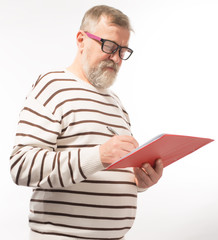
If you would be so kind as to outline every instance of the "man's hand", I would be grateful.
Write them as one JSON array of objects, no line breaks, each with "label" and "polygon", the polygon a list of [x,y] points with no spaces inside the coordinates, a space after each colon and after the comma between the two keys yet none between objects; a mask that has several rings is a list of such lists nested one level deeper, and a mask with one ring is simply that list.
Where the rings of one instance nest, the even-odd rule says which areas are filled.
[{"label": "man's hand", "polygon": [[119,136],[115,135],[105,143],[100,146],[100,154],[101,160],[104,166],[106,167],[111,164],[118,160],[133,150],[137,147],[138,147],[138,142],[132,136],[128,136],[124,135],[125,136]]},{"label": "man's hand", "polygon": [[161,159],[158,159],[155,164],[154,168],[148,163],[143,164],[141,168],[134,168],[135,177],[136,181],[136,185],[140,188],[148,188],[152,186],[158,182],[162,175],[163,171],[163,164]]}]

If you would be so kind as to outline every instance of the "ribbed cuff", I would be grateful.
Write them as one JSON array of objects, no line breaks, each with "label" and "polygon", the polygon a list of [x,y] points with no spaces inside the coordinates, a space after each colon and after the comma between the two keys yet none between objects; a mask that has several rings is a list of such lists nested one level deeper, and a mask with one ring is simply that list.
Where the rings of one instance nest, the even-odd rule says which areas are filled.
[{"label": "ribbed cuff", "polygon": [[81,168],[85,176],[89,176],[95,173],[104,169],[104,167],[101,161],[99,147],[100,147],[99,145],[91,148],[89,148],[81,149],[80,154],[80,158]]}]

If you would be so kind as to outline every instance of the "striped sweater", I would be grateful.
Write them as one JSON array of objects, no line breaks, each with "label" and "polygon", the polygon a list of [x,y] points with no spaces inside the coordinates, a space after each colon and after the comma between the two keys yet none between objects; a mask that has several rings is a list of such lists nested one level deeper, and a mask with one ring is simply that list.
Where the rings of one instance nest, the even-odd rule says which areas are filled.
[{"label": "striped sweater", "polygon": [[99,145],[105,143],[112,135],[105,126],[111,126],[121,135],[131,135],[129,119],[117,96],[107,89],[100,90],[81,80],[67,70],[46,73],[39,77],[26,99],[24,107],[21,112],[16,135],[15,144],[10,160],[12,177],[16,184],[34,188],[30,203],[29,223],[31,230],[31,240],[40,240],[105,239],[122,239],[134,222],[136,212],[137,190],[132,169],[105,170],[100,160]]}]

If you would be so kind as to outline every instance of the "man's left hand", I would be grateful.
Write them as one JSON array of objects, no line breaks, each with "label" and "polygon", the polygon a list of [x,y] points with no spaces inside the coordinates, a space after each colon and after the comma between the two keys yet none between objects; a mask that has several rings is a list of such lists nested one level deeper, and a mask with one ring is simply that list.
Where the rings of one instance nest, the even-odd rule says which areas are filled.
[{"label": "man's left hand", "polygon": [[137,187],[142,188],[148,188],[152,186],[158,182],[162,175],[163,171],[163,164],[161,159],[158,159],[155,163],[154,169],[149,163],[147,163],[143,164],[141,168],[134,168],[135,178]]}]

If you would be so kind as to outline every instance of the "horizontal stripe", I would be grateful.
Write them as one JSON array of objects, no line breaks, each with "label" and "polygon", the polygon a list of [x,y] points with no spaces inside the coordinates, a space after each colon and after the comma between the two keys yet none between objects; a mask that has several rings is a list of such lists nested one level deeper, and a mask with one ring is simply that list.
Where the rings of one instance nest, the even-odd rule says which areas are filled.
[{"label": "horizontal stripe", "polygon": [[102,228],[86,227],[76,226],[72,225],[56,223],[49,221],[44,222],[33,220],[30,219],[29,221],[30,223],[43,224],[49,224],[55,226],[67,228],[81,229],[83,230],[100,231],[118,231],[128,229],[132,228],[130,227],[113,228]]},{"label": "horizontal stripe", "polygon": [[39,211],[33,210],[31,210],[29,211],[35,214],[49,215],[56,216],[66,217],[73,218],[90,219],[98,220],[103,221],[101,220],[118,221],[133,220],[136,218],[134,217],[105,217],[93,216],[81,215],[71,214],[55,212]]},{"label": "horizontal stripe", "polygon": [[104,193],[100,192],[102,193],[95,192],[79,191],[64,190],[60,189],[36,189],[33,191],[40,192],[47,192],[62,193],[73,194],[82,195],[97,196],[114,197],[130,197],[137,198],[137,195],[135,194],[119,193]]},{"label": "horizontal stripe", "polygon": [[[51,113],[54,114],[55,114],[56,110],[64,104],[68,102],[81,101],[93,102],[99,104],[112,107],[118,108],[118,106],[113,104],[100,101],[88,98],[74,98],[70,99],[67,99],[63,101],[58,104],[57,105],[54,109],[55,110]],[[44,106],[46,106],[45,104],[47,104],[47,100],[46,103],[44,103]]]},{"label": "horizontal stripe", "polygon": [[31,199],[31,202],[45,203],[50,204],[66,205],[71,206],[87,207],[89,208],[97,208],[114,209],[136,209],[136,206],[126,205],[121,206],[107,205],[88,204],[78,203],[71,202],[59,201],[45,200],[35,199]]},{"label": "horizontal stripe", "polygon": [[19,124],[24,124],[32,126],[40,129],[47,132],[57,135],[59,135],[59,132],[57,132],[49,130],[48,129],[36,124],[34,124],[28,121],[21,120],[20,119]]},{"label": "horizontal stripe", "polygon": [[35,98],[37,99],[41,94],[48,86],[54,82],[62,82],[63,81],[74,82],[77,80],[73,79],[54,79],[50,81],[49,81],[40,91],[36,96]]},{"label": "horizontal stripe", "polygon": [[36,136],[30,134],[18,133],[17,132],[16,136],[19,136],[32,138],[37,139],[39,141],[43,142],[47,144],[54,145],[55,145],[57,144],[49,141],[47,141],[45,140]]},{"label": "horizontal stripe", "polygon": [[115,185],[119,184],[134,185],[135,187],[136,183],[135,182],[121,181],[103,181],[89,180],[85,180],[82,182],[80,183],[89,183],[104,184],[117,184]]},{"label": "horizontal stripe", "polygon": [[54,235],[66,237],[80,239],[96,240],[120,240],[124,237],[116,238],[101,238],[97,237],[99,238],[88,237],[84,237],[73,235],[59,233],[49,232],[45,232],[39,231],[32,229],[30,229],[34,232],[41,234],[50,235]]},{"label": "horizontal stripe", "polygon": [[55,120],[54,120],[46,116],[35,111],[30,108],[26,107],[24,107],[23,110],[28,111],[34,114],[47,120],[54,123],[59,123],[60,125],[61,121]]},{"label": "horizontal stripe", "polygon": [[92,120],[82,120],[84,121],[79,121],[70,123],[68,126],[68,127],[62,129],[62,133],[66,131],[66,129],[70,126],[74,126],[79,124],[90,123],[95,123],[100,124],[106,126],[114,127],[123,129],[128,130],[130,130],[125,127],[120,125],[117,125],[113,124],[100,121]]},{"label": "horizontal stripe", "polygon": [[62,117],[62,119],[66,117],[70,114],[72,113],[83,112],[97,113],[108,116],[113,117],[122,118],[120,115],[108,113],[97,110],[91,109],[73,109],[75,110],[71,110],[65,113]]},{"label": "horizontal stripe", "polygon": [[81,148],[94,147],[98,145],[96,144],[81,144],[79,145],[58,145],[57,148],[59,149],[74,148]]},{"label": "horizontal stripe", "polygon": [[96,135],[110,137],[114,136],[111,134],[106,134],[101,132],[83,132],[79,133],[71,135],[59,136],[58,139],[62,139],[71,138],[79,136],[92,135]]},{"label": "horizontal stripe", "polygon": [[47,100],[44,104],[45,107],[51,100],[53,98],[58,94],[63,92],[70,91],[84,91],[89,92],[106,97],[111,97],[111,95],[107,94],[100,93],[98,92],[83,88],[63,88],[65,89],[61,89],[52,94]]},{"label": "horizontal stripe", "polygon": [[35,84],[35,86],[46,76],[50,74],[52,74],[56,73],[54,74],[59,73],[66,73],[63,71],[51,71],[53,72],[49,72],[45,74],[42,76],[40,75]]},{"label": "horizontal stripe", "polygon": [[[18,144],[16,145],[12,148],[19,147],[17,148],[24,147],[31,147],[29,145],[25,144]],[[52,151],[56,151],[54,150],[56,149],[50,146],[46,146],[46,148],[48,148],[52,150]],[[39,147],[37,145],[35,146],[33,144],[33,148],[36,147]],[[29,149],[28,150],[29,152]]]}]

